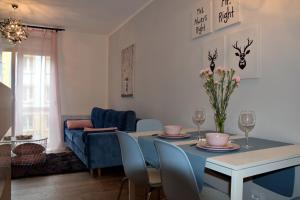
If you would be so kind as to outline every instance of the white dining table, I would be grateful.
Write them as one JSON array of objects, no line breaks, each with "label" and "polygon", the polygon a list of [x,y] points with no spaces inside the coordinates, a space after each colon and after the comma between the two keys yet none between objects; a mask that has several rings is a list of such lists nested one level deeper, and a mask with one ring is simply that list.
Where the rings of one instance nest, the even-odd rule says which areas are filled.
[{"label": "white dining table", "polygon": [[[207,158],[205,167],[214,171],[227,175],[231,177],[231,193],[230,200],[243,200],[243,181],[245,178],[277,170],[300,165],[300,144],[296,144],[294,145],[290,145],[259,150],[255,150],[251,151],[232,154],[228,154],[217,156]],[[136,132],[131,134],[136,137],[145,136],[149,136],[155,134],[160,134],[160,131],[151,131],[147,132]],[[130,183],[129,192],[129,199],[134,200],[134,187],[132,183]],[[180,145],[189,144],[196,141],[188,141],[185,143],[181,143],[175,142],[176,145]],[[233,139],[239,138],[242,136],[236,136],[238,137],[233,137]]]},{"label": "white dining table", "polygon": [[289,145],[285,146],[265,149],[246,152],[227,155],[223,155],[214,157],[207,158],[205,167],[210,169],[227,175],[231,177],[231,200],[239,200],[243,199],[243,182],[244,178],[250,177],[261,174],[277,170],[300,165],[300,145]]}]

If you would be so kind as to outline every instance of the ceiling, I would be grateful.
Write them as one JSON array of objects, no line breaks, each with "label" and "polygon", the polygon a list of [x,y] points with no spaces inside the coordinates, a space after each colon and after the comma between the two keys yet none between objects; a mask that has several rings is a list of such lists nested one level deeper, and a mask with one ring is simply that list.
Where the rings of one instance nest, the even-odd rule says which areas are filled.
[{"label": "ceiling", "polygon": [[18,16],[25,23],[50,26],[57,26],[66,28],[67,30],[90,33],[101,34],[107,35],[112,32],[134,13],[151,1],[152,0],[0,0],[0,19],[10,16],[12,10],[10,4],[13,2],[19,4]]}]

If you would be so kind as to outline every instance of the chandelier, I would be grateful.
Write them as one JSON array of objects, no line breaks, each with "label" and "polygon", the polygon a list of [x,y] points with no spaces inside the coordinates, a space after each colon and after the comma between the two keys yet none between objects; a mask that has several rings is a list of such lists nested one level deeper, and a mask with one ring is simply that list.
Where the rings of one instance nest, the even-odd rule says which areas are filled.
[{"label": "chandelier", "polygon": [[16,18],[16,14],[15,14],[18,7],[18,5],[16,4],[12,4],[13,12],[13,17],[10,17],[5,19],[1,22],[0,23],[0,31],[3,37],[7,39],[8,39],[8,41],[14,44],[19,43],[21,43],[21,41],[26,39],[28,38],[28,34],[24,27],[19,19]]}]

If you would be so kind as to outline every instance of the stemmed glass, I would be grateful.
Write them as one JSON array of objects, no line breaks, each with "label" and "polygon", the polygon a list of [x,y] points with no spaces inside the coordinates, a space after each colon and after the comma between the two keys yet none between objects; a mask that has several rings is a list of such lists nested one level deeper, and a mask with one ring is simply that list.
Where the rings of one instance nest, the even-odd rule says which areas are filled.
[{"label": "stemmed glass", "polygon": [[193,120],[193,122],[196,126],[197,124],[197,128],[199,135],[199,139],[202,139],[200,131],[200,127],[205,121],[206,117],[205,110],[203,109],[199,110],[196,110],[192,118]]},{"label": "stemmed glass", "polygon": [[253,111],[242,111],[239,116],[239,126],[240,130],[241,130],[245,133],[246,139],[246,143],[245,148],[248,149],[250,147],[248,141],[248,135],[250,131],[254,128],[256,120],[255,112]]}]

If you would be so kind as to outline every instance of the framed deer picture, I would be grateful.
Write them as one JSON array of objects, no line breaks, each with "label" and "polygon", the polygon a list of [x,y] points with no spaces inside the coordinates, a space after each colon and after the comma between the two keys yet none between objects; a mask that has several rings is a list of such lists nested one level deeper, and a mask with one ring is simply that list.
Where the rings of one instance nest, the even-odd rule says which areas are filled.
[{"label": "framed deer picture", "polygon": [[224,43],[225,41],[223,36],[220,37],[216,38],[214,38],[207,42],[202,45],[202,51],[203,51],[202,55],[203,61],[203,65],[204,67],[208,67],[213,71],[218,66],[224,66],[225,62],[225,52]]},{"label": "framed deer picture", "polygon": [[227,57],[228,65],[236,69],[238,74],[240,75],[242,79],[253,78],[259,78],[261,73],[261,66],[260,59],[261,61],[260,44],[261,44],[260,40],[260,28],[257,26],[251,27],[238,32],[232,33],[227,36],[227,50],[228,48]]}]

